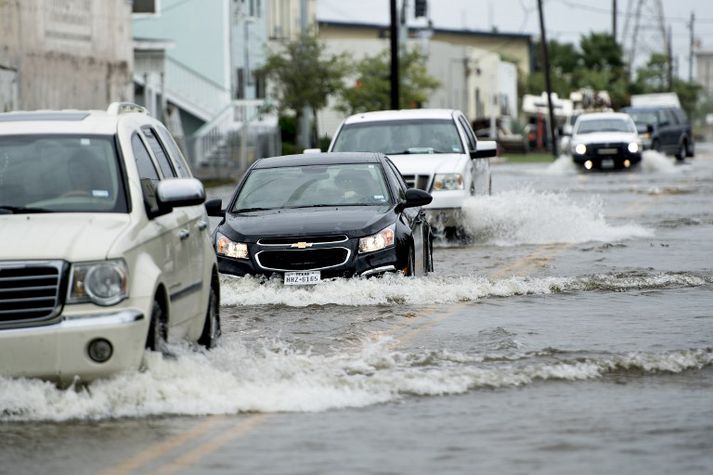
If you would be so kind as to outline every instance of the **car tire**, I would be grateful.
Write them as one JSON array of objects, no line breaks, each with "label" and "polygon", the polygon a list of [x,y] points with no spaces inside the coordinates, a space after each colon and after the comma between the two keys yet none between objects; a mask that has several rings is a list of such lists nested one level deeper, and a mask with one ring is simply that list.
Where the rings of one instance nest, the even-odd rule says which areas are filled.
[{"label": "car tire", "polygon": [[404,270],[404,276],[409,277],[415,277],[415,252],[413,246],[409,246],[408,259],[406,268]]},{"label": "car tire", "polygon": [[215,288],[211,285],[208,302],[208,306],[201,335],[197,341],[199,345],[203,346],[207,349],[211,349],[215,347],[221,335],[219,305],[217,295]]},{"label": "car tire", "polygon": [[677,161],[684,161],[687,155],[687,147],[688,149],[687,141],[688,140],[684,139],[678,151],[675,155],[675,157]]},{"label": "car tire", "polygon": [[152,351],[157,351],[163,353],[167,353],[167,329],[165,312],[160,304],[157,300],[154,300],[152,307],[150,323],[145,347]]}]

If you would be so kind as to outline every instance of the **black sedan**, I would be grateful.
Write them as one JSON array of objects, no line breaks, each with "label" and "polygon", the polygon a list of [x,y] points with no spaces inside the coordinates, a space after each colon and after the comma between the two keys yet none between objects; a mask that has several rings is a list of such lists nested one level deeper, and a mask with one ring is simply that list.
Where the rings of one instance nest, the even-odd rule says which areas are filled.
[{"label": "black sedan", "polygon": [[224,210],[219,199],[205,203],[209,215],[223,218],[213,234],[220,272],[239,276],[248,275],[280,276],[287,285],[314,284],[325,278],[375,275],[387,272],[402,272],[406,275],[424,274],[432,270],[432,234],[421,207],[431,202],[431,195],[421,190],[408,188],[393,163],[381,153],[331,153],[287,156],[259,159],[247,171]]}]

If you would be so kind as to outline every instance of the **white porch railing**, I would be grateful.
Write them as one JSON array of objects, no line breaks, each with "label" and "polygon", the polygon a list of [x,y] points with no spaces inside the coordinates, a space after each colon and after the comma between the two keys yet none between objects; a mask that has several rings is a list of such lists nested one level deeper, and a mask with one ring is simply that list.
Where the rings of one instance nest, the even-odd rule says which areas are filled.
[{"label": "white porch railing", "polygon": [[166,57],[165,67],[166,85],[166,92],[169,97],[190,112],[207,121],[217,116],[230,102],[230,89],[204,76],[198,72],[169,57]]}]

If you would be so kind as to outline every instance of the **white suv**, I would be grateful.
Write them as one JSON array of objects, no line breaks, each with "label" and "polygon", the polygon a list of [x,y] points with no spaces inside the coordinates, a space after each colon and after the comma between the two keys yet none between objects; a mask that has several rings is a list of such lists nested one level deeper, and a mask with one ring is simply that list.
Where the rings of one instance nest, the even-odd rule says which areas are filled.
[{"label": "white suv", "polygon": [[472,129],[462,112],[448,109],[411,109],[407,110],[370,112],[352,115],[342,122],[331,142],[328,152],[344,152],[351,151],[380,152],[386,154],[398,168],[409,187],[418,188],[429,192],[433,198],[432,203],[424,208],[436,233],[453,231],[463,227],[461,210],[466,199],[477,194],[491,194],[491,182],[489,158],[496,155],[496,142],[478,142]]},{"label": "white suv", "polygon": [[211,348],[220,334],[219,287],[216,259],[210,240],[203,185],[192,176],[176,144],[164,126],[146,114],[145,109],[130,103],[113,103],[107,111],[47,111],[0,113],[0,349],[0,375],[40,377],[67,383],[77,378],[88,380],[140,366],[145,348],[161,350],[168,336],[189,339]]}]

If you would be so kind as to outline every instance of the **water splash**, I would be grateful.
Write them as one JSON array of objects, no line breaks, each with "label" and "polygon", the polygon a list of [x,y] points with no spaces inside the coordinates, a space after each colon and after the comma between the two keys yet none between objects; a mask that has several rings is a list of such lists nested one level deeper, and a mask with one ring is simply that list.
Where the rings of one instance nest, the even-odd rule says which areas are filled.
[{"label": "water splash", "polygon": [[609,242],[640,237],[652,237],[652,231],[636,224],[628,224],[617,226],[608,224],[603,214],[601,200],[595,197],[585,203],[577,203],[565,193],[539,192],[529,189],[519,189],[488,196],[470,198],[464,205],[465,227],[468,232],[475,240],[505,246],[525,244],[576,243],[591,241]]}]

